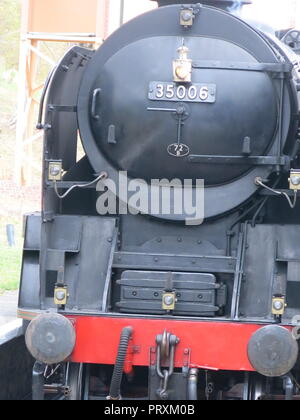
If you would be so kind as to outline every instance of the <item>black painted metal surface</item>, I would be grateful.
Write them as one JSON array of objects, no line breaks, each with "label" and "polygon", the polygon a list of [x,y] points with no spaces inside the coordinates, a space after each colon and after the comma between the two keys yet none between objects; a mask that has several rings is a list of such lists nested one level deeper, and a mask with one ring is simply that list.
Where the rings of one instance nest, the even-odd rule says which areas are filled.
[{"label": "black painted metal surface", "polygon": [[10,341],[0,346],[0,401],[7,400],[13,401],[16,400],[27,400],[31,398],[31,374],[34,361],[26,349],[24,336],[21,336]]},{"label": "black painted metal surface", "polygon": [[[134,19],[114,33],[98,51],[90,62],[84,75],[79,94],[78,109],[79,126],[85,149],[96,173],[106,170],[114,181],[118,183],[117,171],[126,170],[129,176],[145,179],[204,179],[206,188],[205,213],[206,218],[224,213],[237,207],[257,191],[252,180],[257,176],[264,178],[276,167],[275,161],[268,167],[258,167],[252,158],[267,155],[274,158],[289,139],[292,115],[295,110],[295,87],[289,78],[291,68],[289,60],[282,79],[279,71],[280,61],[272,46],[266,42],[263,36],[240,20],[220,10],[203,7],[195,17],[193,26],[187,29],[179,25],[180,5],[158,9]],[[169,153],[171,144],[175,143],[178,130],[178,121],[172,112],[163,112],[170,108],[176,108],[176,103],[149,100],[149,84],[155,81],[173,84],[172,60],[177,57],[177,49],[183,42],[189,49],[189,57],[197,64],[192,73],[192,82],[216,85],[216,101],[212,103],[194,103],[182,101],[186,115],[181,132],[181,142],[187,146],[188,152],[178,159]],[[224,157],[243,155],[245,138],[250,138],[249,165],[246,158],[234,165],[224,162],[216,167],[209,161],[191,165],[189,155]],[[219,201],[214,200],[216,195],[220,197]]]},{"label": "black painted metal surface", "polygon": [[116,303],[116,307],[120,312],[133,313],[164,314],[165,312],[162,307],[163,295],[168,283],[171,291],[174,291],[174,310],[172,310],[172,315],[195,316],[214,316],[222,310],[226,303],[226,286],[216,283],[216,277],[210,274],[182,272],[183,273],[166,272],[124,271],[121,278],[117,283],[120,287],[120,301]]},{"label": "black painted metal surface", "polygon": [[[211,6],[224,9],[227,10],[231,8],[234,5],[235,1],[233,0],[202,0],[200,3],[202,4]],[[153,1],[157,1],[157,2],[160,7],[175,4],[184,4],[185,2],[181,0],[151,0]],[[241,0],[239,5],[238,7],[234,7],[234,9],[238,8],[241,5],[251,4],[253,0]],[[188,2],[188,4],[192,4],[199,3],[199,1],[200,0],[192,0]]]}]

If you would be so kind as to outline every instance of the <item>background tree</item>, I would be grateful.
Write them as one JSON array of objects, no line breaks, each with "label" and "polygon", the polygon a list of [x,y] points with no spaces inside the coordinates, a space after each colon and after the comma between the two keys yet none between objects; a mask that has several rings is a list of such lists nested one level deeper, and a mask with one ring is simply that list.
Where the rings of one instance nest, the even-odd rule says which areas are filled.
[{"label": "background tree", "polygon": [[3,67],[2,70],[6,70],[15,69],[17,70],[18,66],[19,52],[20,30],[21,12],[21,0],[0,0],[0,55]]}]

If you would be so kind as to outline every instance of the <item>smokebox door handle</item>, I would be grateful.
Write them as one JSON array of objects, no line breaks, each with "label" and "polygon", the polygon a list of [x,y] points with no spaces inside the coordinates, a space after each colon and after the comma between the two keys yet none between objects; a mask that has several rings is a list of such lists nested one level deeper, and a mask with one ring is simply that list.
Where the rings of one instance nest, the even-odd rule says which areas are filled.
[{"label": "smokebox door handle", "polygon": [[91,114],[93,119],[98,120],[100,119],[100,115],[96,113],[97,109],[97,102],[101,92],[101,89],[99,88],[97,89],[95,89],[93,93],[92,103],[91,110]]}]

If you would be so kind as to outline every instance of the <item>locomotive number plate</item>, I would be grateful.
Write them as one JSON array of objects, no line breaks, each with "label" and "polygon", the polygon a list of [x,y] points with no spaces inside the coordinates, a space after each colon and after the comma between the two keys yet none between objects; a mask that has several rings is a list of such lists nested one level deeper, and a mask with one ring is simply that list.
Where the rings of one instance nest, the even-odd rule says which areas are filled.
[{"label": "locomotive number plate", "polygon": [[215,84],[202,84],[198,83],[186,85],[173,83],[164,82],[160,82],[154,81],[155,82],[150,82],[148,99],[152,100],[163,101],[176,101],[204,103],[216,103],[216,94],[217,88]]}]

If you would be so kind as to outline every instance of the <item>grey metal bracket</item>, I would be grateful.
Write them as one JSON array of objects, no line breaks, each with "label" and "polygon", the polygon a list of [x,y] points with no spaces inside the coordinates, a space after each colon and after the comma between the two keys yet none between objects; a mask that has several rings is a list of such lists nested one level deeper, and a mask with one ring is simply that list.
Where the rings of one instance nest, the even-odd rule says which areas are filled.
[{"label": "grey metal bracket", "polygon": [[293,65],[289,63],[257,63],[235,62],[231,62],[209,61],[196,61],[192,63],[194,69],[213,69],[226,70],[245,71],[264,72],[286,74],[290,74],[293,68]]},{"label": "grey metal bracket", "polygon": [[192,163],[226,164],[235,165],[255,165],[259,166],[268,165],[276,165],[285,166],[288,162],[288,157],[284,156],[278,156],[280,157],[274,156],[228,156],[206,155],[190,155],[188,158],[189,162]]}]

